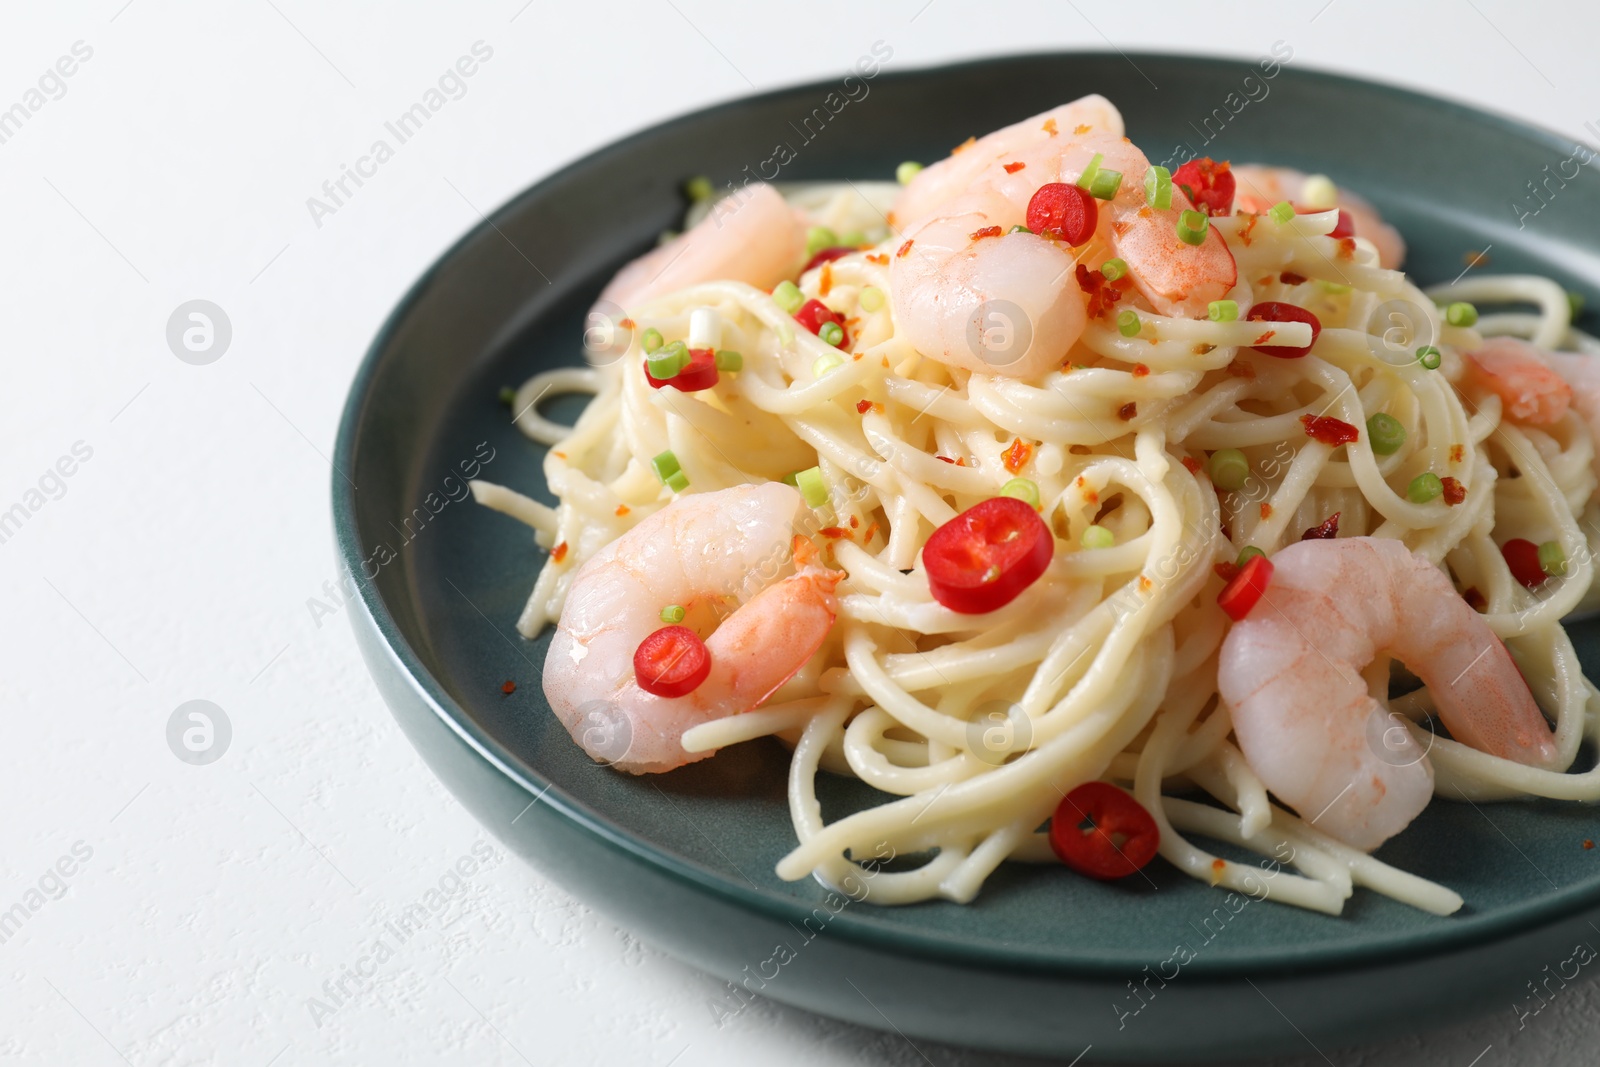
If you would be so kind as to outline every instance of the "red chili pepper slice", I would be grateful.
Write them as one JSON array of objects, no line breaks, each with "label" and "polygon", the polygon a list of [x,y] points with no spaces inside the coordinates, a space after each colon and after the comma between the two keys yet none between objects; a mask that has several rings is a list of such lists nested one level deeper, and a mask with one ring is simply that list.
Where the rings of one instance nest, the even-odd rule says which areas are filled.
[{"label": "red chili pepper slice", "polygon": [[1353,219],[1347,210],[1340,208],[1338,214],[1338,220],[1334,229],[1330,232],[1329,236],[1338,239],[1353,237],[1355,233]]},{"label": "red chili pepper slice", "polygon": [[1277,301],[1267,301],[1253,305],[1246,315],[1246,321],[1291,322],[1302,322],[1311,325],[1312,344],[1304,347],[1270,346],[1251,346],[1257,351],[1280,358],[1290,359],[1301,358],[1309,354],[1321,331],[1320,320],[1311,312],[1296,305]]},{"label": "red chili pepper slice", "polygon": [[832,246],[821,250],[811,257],[802,269],[801,273],[804,274],[823,263],[833,261],[858,250],[853,246]]},{"label": "red chili pepper slice", "polygon": [[1217,599],[1219,605],[1235,622],[1245,618],[1261,598],[1269,584],[1274,570],[1272,563],[1266,556],[1252,556],[1240,570],[1237,576],[1222,590]]},{"label": "red chili pepper slice", "polygon": [[633,661],[637,684],[647,692],[662,697],[678,697],[694,691],[708,677],[711,666],[711,657],[705,645],[694,631],[682,625],[670,625],[657,630],[644,639],[634,653]]},{"label": "red chili pepper slice", "polygon": [[651,375],[646,364],[646,378],[651,387],[658,389],[669,386],[684,392],[695,392],[714,387],[719,382],[719,373],[716,366],[714,350],[709,348],[689,349],[690,363],[684,367],[672,378],[658,379]]},{"label": "red chili pepper slice", "polygon": [[1075,247],[1087,242],[1094,234],[1098,219],[1098,209],[1095,199],[1086,191],[1077,186],[1063,183],[1047,183],[1039,188],[1031,197],[1026,214],[1026,226],[1036,234],[1050,234]]},{"label": "red chili pepper slice", "polygon": [[1525,539],[1518,538],[1509,540],[1501,546],[1501,550],[1512,576],[1527,588],[1534,588],[1543,583],[1548,577],[1541,566],[1538,556],[1538,546],[1532,542]]},{"label": "red chili pepper slice", "polygon": [[1196,209],[1205,211],[1209,216],[1224,216],[1231,213],[1236,189],[1236,180],[1228,161],[1215,161],[1208,157],[1200,157],[1182,165],[1172,176],[1173,184],[1182,188]]},{"label": "red chili pepper slice", "polygon": [[1160,839],[1159,827],[1147,809],[1124,790],[1105,782],[1095,781],[1078,786],[1063,799],[1052,818],[1048,835],[1052,849],[1063,864],[1086,876],[1103,880],[1122,878],[1137,872],[1157,855]]},{"label": "red chili pepper slice", "polygon": [[1013,497],[996,497],[981,502],[936,529],[923,548],[922,557],[932,595],[943,606],[964,614],[985,614],[1009,603],[1044,573],[1054,553],[1054,535],[1029,503]]},{"label": "red chili pepper slice", "polygon": [[1323,416],[1315,416],[1307,414],[1300,417],[1300,421],[1305,428],[1306,435],[1322,443],[1335,447],[1353,442],[1359,439],[1359,431],[1355,426],[1335,418]]},{"label": "red chili pepper slice", "polygon": [[849,344],[849,336],[844,324],[843,317],[829,308],[819,300],[811,298],[793,316],[803,327],[814,334],[818,334],[823,325],[830,322],[839,325],[843,335],[838,347],[845,350]]}]

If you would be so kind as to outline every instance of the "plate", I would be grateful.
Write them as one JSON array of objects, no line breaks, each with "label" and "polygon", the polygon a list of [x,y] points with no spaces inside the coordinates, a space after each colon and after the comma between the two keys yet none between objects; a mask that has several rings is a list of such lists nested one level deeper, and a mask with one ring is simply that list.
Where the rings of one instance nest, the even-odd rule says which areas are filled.
[{"label": "plate", "polygon": [[[1198,153],[1320,171],[1373,200],[1410,243],[1408,269],[1425,284],[1455,279],[1486,249],[1478,272],[1540,271],[1595,299],[1600,287],[1600,182],[1550,184],[1539,201],[1528,190],[1572,155],[1572,143],[1505,118],[1389,87],[1293,67],[1165,56],[1061,53],[1023,56],[789,88],[691,114],[599,150],[517,196],[448,250],[397,306],[355,377],[338,436],[332,497],[339,550],[360,597],[352,618],[370,670],[398,720],[439,777],[510,847],[620,924],[727,983],[706,1011],[727,1022],[760,995],[875,1028],[976,1047],[1072,1057],[1091,1045],[1094,1059],[1187,1059],[1306,1050],[1437,1024],[1472,1011],[1534,1012],[1531,984],[1571,970],[1577,944],[1600,942],[1600,853],[1582,845],[1600,834],[1593,808],[1568,803],[1436,804],[1378,855],[1458,890],[1469,902],[1459,915],[1441,919],[1360,890],[1337,918],[1222,894],[1156,862],[1149,881],[1102,885],[1053,868],[1003,867],[970,906],[937,902],[894,908],[832,894],[814,881],[781,882],[772,867],[794,842],[783,795],[787,753],[766,739],[666,775],[633,778],[591,763],[547,710],[539,680],[547,637],[527,643],[513,626],[543,556],[522,525],[465,499],[464,478],[478,474],[548,501],[538,447],[512,428],[496,392],[547,367],[580,363],[584,313],[612,272],[680,222],[682,179],[704,172],[719,186],[752,172],[789,181],[885,178],[902,159],[937,159],[962,140],[1092,91],[1112,96],[1152,161]],[[829,818],[867,801],[855,784],[830,779],[823,790]],[[1600,665],[1600,629],[1586,623],[1573,629],[1590,672]],[[555,403],[551,417],[570,421],[580,400]]]}]

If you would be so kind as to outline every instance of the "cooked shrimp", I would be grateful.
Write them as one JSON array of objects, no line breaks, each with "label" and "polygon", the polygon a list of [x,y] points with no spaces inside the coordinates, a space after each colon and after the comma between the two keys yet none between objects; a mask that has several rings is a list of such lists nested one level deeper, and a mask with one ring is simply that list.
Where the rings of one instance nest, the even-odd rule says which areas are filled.
[{"label": "cooked shrimp", "polygon": [[696,227],[623,267],[601,293],[600,299],[630,310],[655,297],[708,281],[734,279],[766,290],[796,273],[801,264],[806,228],[804,220],[771,185],[753,182],[719,202]]},{"label": "cooked shrimp", "polygon": [[[1262,214],[1281,201],[1300,202],[1308,175],[1290,168],[1244,164],[1231,167],[1237,182],[1234,210]],[[1375,208],[1363,198],[1340,188],[1336,205],[1348,212],[1356,235],[1370,241],[1377,249],[1381,267],[1397,269],[1404,259],[1406,247],[1398,232],[1382,220]]]},{"label": "cooked shrimp", "polygon": [[1442,571],[1391,538],[1358,537],[1293,543],[1273,556],[1274,572],[1261,604],[1225,636],[1219,659],[1218,690],[1231,711],[1236,737],[1247,761],[1266,787],[1324,832],[1369,851],[1406,827],[1433,796],[1433,771],[1425,752],[1388,717],[1384,702],[1371,694],[1363,675],[1379,654],[1395,656],[1428,685],[1440,716],[1454,739],[1484,752],[1531,766],[1551,767],[1558,757],[1552,734],[1507,648],[1463,599]]},{"label": "cooked shrimp", "polygon": [[[809,541],[792,536],[803,502],[797,490],[778,482],[680,497],[586,560],[574,577],[545,662],[543,685],[552,709],[582,748],[596,759],[636,774],[666,771],[712,754],[684,752],[680,738],[688,727],[757,707],[806,663],[827,637],[838,609],[832,592],[841,575],[819,565]],[[643,639],[662,626],[660,612],[671,604],[685,608],[684,624],[702,633],[712,662],[709,676],[687,696],[664,698],[647,693],[634,679],[633,654]],[[793,574],[777,578],[793,554]],[[716,616],[730,605],[735,609],[717,624]]]},{"label": "cooked shrimp", "polygon": [[1549,364],[1569,385],[1572,395],[1572,406],[1584,420],[1598,449],[1600,449],[1600,358],[1593,355],[1564,352],[1540,352]]},{"label": "cooked shrimp", "polygon": [[[1477,350],[1466,355],[1469,379],[1501,397],[1505,416],[1512,421],[1532,426],[1548,426],[1559,422],[1573,404],[1574,392],[1572,386],[1551,364],[1552,353],[1545,352],[1522,340],[1511,337],[1493,337]],[[1583,361],[1585,365],[1575,369],[1580,374],[1588,369],[1589,357],[1572,357]]]},{"label": "cooked shrimp", "polygon": [[[890,262],[895,321],[912,345],[929,357],[954,366],[1027,379],[1057,367],[1086,325],[1085,297],[1074,274],[1078,258],[1093,264],[1114,255],[1125,260],[1138,289],[1162,315],[1203,315],[1211,301],[1222,298],[1236,282],[1235,260],[1220,237],[1210,232],[1199,246],[1186,245],[1177,235],[1178,214],[1192,206],[1177,189],[1170,210],[1151,210],[1144,203],[1143,178],[1149,163],[1141,151],[1120,136],[1093,130],[1082,135],[1064,130],[1055,136],[1031,137],[977,169],[965,194],[941,203],[933,216],[908,222],[904,243]],[[1096,234],[1076,256],[1054,239],[1010,229],[1024,222],[1030,200],[1042,184],[1076,182],[1096,154],[1102,168],[1123,174],[1117,195],[1099,209]],[[974,343],[992,327],[1031,330],[1031,343],[1022,351]],[[993,322],[1017,311],[1026,323]]]},{"label": "cooked shrimp", "polygon": [[967,192],[992,168],[1022,161],[1025,167],[1057,150],[1065,139],[1076,137],[1081,126],[1120,138],[1124,132],[1123,118],[1111,102],[1099,94],[1092,94],[995,131],[975,141],[957,148],[950,156],[925,168],[900,192],[890,216],[899,225],[918,222],[947,207],[950,202]]}]

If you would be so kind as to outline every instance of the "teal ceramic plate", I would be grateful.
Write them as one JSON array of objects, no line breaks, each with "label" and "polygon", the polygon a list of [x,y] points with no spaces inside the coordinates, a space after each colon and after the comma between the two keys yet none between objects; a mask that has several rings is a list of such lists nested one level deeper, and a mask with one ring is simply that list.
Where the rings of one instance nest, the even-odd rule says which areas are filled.
[{"label": "teal ceramic plate", "polygon": [[[1360,890],[1339,919],[1263,902],[1229,910],[1220,894],[1156,862],[1147,881],[1102,885],[1050,868],[1002,869],[975,903],[882,908],[776,879],[772,866],[794,842],[782,795],[787,755],[773,741],[756,742],[664,776],[631,778],[589,762],[549,713],[539,685],[546,640],[523,642],[513,625],[542,557],[521,525],[461,498],[473,472],[545,499],[540,448],[516,433],[495,394],[545,367],[580,363],[584,312],[612,271],[679,222],[683,177],[706,172],[719,185],[772,164],[778,143],[792,147],[781,180],[885,178],[902,159],[937,159],[959,141],[1091,91],[1113,95],[1133,137],[1156,161],[1169,154],[1270,161],[1326,174],[1373,200],[1410,242],[1409,268],[1425,285],[1461,275],[1469,253],[1489,250],[1483,272],[1541,271],[1592,297],[1600,288],[1600,181],[1551,182],[1537,201],[1527,186],[1561,170],[1574,145],[1514,121],[1393,88],[1286,67],[1149,55],[1053,54],[1009,58],[787,89],[683,117],[601,150],[522,193],[450,249],[401,302],[374,343],[353,384],[337,444],[334,511],[339,548],[361,594],[353,619],[374,677],[416,746],[493,833],[617,921],[730,984],[705,1010],[726,1019],[759,994],[874,1027],[971,1046],[1098,1059],[1198,1058],[1324,1047],[1432,1025],[1469,1011],[1518,1012],[1538,1007],[1528,988],[1568,962],[1578,941],[1599,944],[1600,853],[1582,846],[1600,833],[1593,809],[1568,803],[1434,804],[1380,856],[1459,891],[1469,903],[1459,915],[1438,919]],[[838,780],[824,790],[830,818],[868,799]],[[1600,666],[1597,630],[1577,628],[1589,669]]]}]

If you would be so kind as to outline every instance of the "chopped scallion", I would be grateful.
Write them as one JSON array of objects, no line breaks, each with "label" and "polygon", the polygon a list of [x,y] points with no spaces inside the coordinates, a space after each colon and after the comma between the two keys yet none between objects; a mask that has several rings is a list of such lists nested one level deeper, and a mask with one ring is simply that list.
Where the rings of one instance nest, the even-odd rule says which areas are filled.
[{"label": "chopped scallion", "polygon": [[1301,191],[1300,199],[1308,207],[1319,211],[1332,209],[1338,206],[1338,189],[1331,179],[1321,173],[1307,176]]},{"label": "chopped scallion", "polygon": [[1540,566],[1546,575],[1554,577],[1564,576],[1567,571],[1567,562],[1565,554],[1559,541],[1551,540],[1538,545],[1538,558]]},{"label": "chopped scallion", "polygon": [[664,606],[660,614],[660,619],[663,623],[672,624],[677,624],[683,621],[686,615],[685,609],[680,605],[673,605]]},{"label": "chopped scallion", "polygon": [[740,352],[729,350],[717,350],[714,357],[716,368],[722,372],[737,372],[742,370],[743,360]]},{"label": "chopped scallion", "polygon": [[1108,528],[1098,525],[1090,525],[1083,532],[1080,543],[1084,549],[1091,550],[1111,548],[1115,545],[1115,536]]},{"label": "chopped scallion", "polygon": [[1208,460],[1208,472],[1214,485],[1226,491],[1236,491],[1244,487],[1250,473],[1250,464],[1241,450],[1233,448],[1224,448],[1213,453]]},{"label": "chopped scallion", "polygon": [[1123,176],[1121,172],[1107,169],[1098,169],[1088,188],[1091,196],[1101,200],[1112,200],[1117,194]]},{"label": "chopped scallion", "polygon": [[805,296],[793,282],[786,280],[779,283],[772,291],[772,298],[785,312],[792,315],[805,304]]},{"label": "chopped scallion", "polygon": [[1199,246],[1205,241],[1209,228],[1209,218],[1203,211],[1185,210],[1180,214],[1176,227],[1178,236],[1183,242],[1192,246]]},{"label": "chopped scallion", "polygon": [[681,468],[675,455],[670,449],[652,457],[651,466],[658,478],[664,482],[673,474],[680,472]]},{"label": "chopped scallion", "polygon": [[830,496],[829,492],[818,467],[812,467],[795,473],[795,483],[808,505],[814,509],[821,508],[829,502]]},{"label": "chopped scallion", "polygon": [[1101,266],[1100,271],[1107,280],[1116,281],[1128,274],[1128,264],[1121,257],[1106,260]]},{"label": "chopped scallion", "polygon": [[1125,337],[1133,337],[1138,335],[1142,328],[1142,321],[1139,315],[1131,309],[1126,309],[1118,313],[1117,322],[1119,333]]},{"label": "chopped scallion", "polygon": [[835,322],[826,322],[819,328],[817,336],[827,344],[837,346],[843,342],[844,336],[843,328]]},{"label": "chopped scallion", "polygon": [[1008,232],[1008,234],[1023,233],[1031,233],[1035,232],[1024,225],[1018,224],[1012,227]]},{"label": "chopped scallion", "polygon": [[1167,167],[1152,166],[1147,169],[1144,181],[1145,196],[1147,205],[1156,210],[1170,210],[1172,201],[1172,187],[1171,174]]},{"label": "chopped scallion", "polygon": [[641,334],[641,346],[647,355],[655,352],[663,346],[664,339],[659,330],[654,327],[649,327]]},{"label": "chopped scallion", "polygon": [[1366,423],[1369,443],[1373,452],[1378,455],[1385,456],[1395,454],[1403,445],[1407,436],[1405,428],[1397,419],[1387,413],[1379,412],[1369,417]]},{"label": "chopped scallion", "polygon": [[843,365],[845,359],[839,352],[831,352],[817,358],[813,364],[813,374],[815,378],[820,379],[830,372]]},{"label": "chopped scallion", "polygon": [[516,397],[516,390],[509,386],[504,386],[499,390],[498,395],[499,402],[509,407],[513,405]]},{"label": "chopped scallion", "polygon": [[1040,509],[1041,503],[1039,490],[1036,483],[1026,478],[1013,478],[1003,485],[1000,490],[1000,495],[1023,500],[1036,510]]},{"label": "chopped scallion", "polygon": [[1281,225],[1290,222],[1296,214],[1293,204],[1286,200],[1279,202],[1271,207],[1268,213],[1274,222]]},{"label": "chopped scallion", "polygon": [[1413,479],[1409,484],[1407,490],[1407,498],[1414,503],[1421,504],[1429,502],[1439,497],[1443,491],[1443,485],[1441,479],[1431,472],[1424,472]]},{"label": "chopped scallion", "polygon": [[870,313],[878,311],[883,307],[885,295],[881,290],[874,286],[867,286],[861,290],[858,300],[861,309]]},{"label": "chopped scallion", "polygon": [[839,238],[839,245],[855,248],[867,243],[866,235],[861,230],[853,230],[842,234]]},{"label": "chopped scallion", "polygon": [[687,477],[681,470],[674,473],[665,480],[664,484],[675,493],[682,492],[689,484]]},{"label": "chopped scallion", "polygon": [[1232,300],[1218,300],[1209,302],[1208,309],[1208,319],[1213,322],[1229,322],[1237,320],[1239,311],[1237,302]]},{"label": "chopped scallion", "polygon": [[1091,187],[1099,172],[1103,157],[1103,153],[1095,153],[1077,180],[1076,186],[1092,193]]},{"label": "chopped scallion", "polygon": [[902,185],[909,184],[923,169],[923,164],[913,161],[906,161],[898,165],[895,172],[896,181]]},{"label": "chopped scallion", "polygon": [[1445,319],[1450,326],[1469,327],[1475,325],[1478,319],[1478,312],[1473,304],[1465,302],[1455,302],[1448,305],[1445,310]]},{"label": "chopped scallion", "polygon": [[1253,558],[1259,556],[1266,557],[1266,553],[1258,547],[1254,546],[1247,546],[1239,552],[1236,562],[1236,565],[1241,568]]},{"label": "chopped scallion", "polygon": [[1438,369],[1441,364],[1442,358],[1441,350],[1437,346],[1428,345],[1418,348],[1416,355],[1417,361],[1426,369],[1432,370]]},{"label": "chopped scallion", "polygon": [[817,252],[839,245],[839,239],[833,230],[827,227],[819,226],[813,226],[808,229],[807,233],[805,253],[807,257],[814,256]]},{"label": "chopped scallion", "polygon": [[674,342],[660,348],[645,358],[650,376],[658,380],[666,380],[675,377],[689,361],[687,348],[680,342]]},{"label": "chopped scallion", "polygon": [[709,178],[705,176],[695,176],[685,182],[684,191],[692,202],[698,202],[710,199],[713,193],[713,187]]}]

